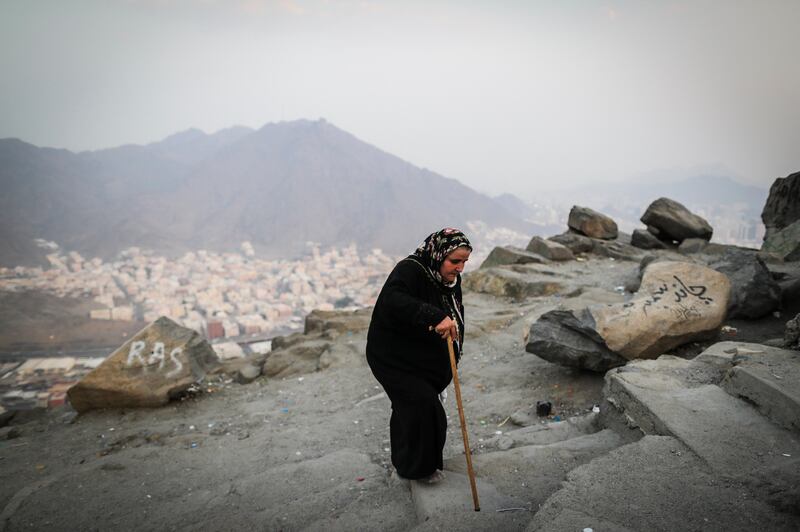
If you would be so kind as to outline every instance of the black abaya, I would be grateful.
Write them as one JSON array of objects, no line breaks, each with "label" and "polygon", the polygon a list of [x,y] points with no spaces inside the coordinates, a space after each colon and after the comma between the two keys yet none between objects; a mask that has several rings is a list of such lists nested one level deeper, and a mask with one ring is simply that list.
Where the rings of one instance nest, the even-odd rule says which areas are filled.
[{"label": "black abaya", "polygon": [[446,436],[446,416],[438,397],[452,379],[447,343],[432,328],[452,313],[452,305],[463,318],[463,310],[459,277],[455,287],[446,291],[429,277],[424,268],[413,258],[409,257],[398,264],[389,276],[377,300],[368,332],[367,360],[373,373],[385,390],[392,403],[390,430],[392,462],[399,475],[405,478],[416,479],[426,477],[443,467],[442,453]]}]

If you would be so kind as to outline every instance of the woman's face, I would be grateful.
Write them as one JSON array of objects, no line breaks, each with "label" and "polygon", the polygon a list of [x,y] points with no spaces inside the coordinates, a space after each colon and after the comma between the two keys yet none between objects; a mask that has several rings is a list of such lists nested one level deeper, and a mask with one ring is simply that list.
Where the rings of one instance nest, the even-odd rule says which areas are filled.
[{"label": "woman's face", "polygon": [[448,283],[452,283],[463,270],[465,265],[471,253],[469,249],[465,247],[459,247],[448,254],[443,261],[439,272],[443,280]]}]

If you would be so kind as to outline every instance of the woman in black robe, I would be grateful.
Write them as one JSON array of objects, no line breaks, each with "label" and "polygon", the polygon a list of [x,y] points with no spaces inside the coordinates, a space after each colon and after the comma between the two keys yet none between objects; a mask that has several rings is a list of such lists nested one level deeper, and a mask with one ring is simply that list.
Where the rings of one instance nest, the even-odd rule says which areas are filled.
[{"label": "woman in black robe", "polygon": [[472,248],[466,236],[456,229],[444,229],[428,236],[415,253],[400,261],[389,275],[375,304],[369,329],[366,350],[368,364],[391,400],[390,434],[392,463],[400,477],[435,482],[442,478],[443,459],[442,454],[446,436],[446,416],[439,397],[453,378],[446,341],[447,336],[453,337],[457,360],[461,354],[464,324],[460,274]]}]

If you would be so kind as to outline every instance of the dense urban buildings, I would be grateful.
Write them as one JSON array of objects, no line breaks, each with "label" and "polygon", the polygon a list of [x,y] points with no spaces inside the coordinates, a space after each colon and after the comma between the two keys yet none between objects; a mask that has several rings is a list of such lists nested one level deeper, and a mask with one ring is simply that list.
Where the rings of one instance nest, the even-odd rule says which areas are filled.
[{"label": "dense urban buildings", "polygon": [[[0,290],[37,290],[63,296],[92,298],[100,307],[90,312],[90,318],[100,320],[140,320],[148,323],[165,315],[183,326],[194,329],[210,340],[223,358],[229,357],[237,341],[261,345],[266,338],[301,328],[305,316],[313,309],[357,308],[373,305],[385,278],[397,260],[376,249],[361,255],[355,245],[322,251],[318,245],[309,242],[307,256],[297,260],[267,260],[256,257],[253,247],[245,241],[239,253],[192,252],[173,260],[136,248],[127,249],[114,262],[105,262],[98,258],[87,259],[75,252],[59,253],[57,249],[47,256],[50,268],[24,267],[0,269]],[[6,408],[25,408],[51,406],[62,403],[65,389],[104,359],[56,357],[0,365],[0,400]]]}]

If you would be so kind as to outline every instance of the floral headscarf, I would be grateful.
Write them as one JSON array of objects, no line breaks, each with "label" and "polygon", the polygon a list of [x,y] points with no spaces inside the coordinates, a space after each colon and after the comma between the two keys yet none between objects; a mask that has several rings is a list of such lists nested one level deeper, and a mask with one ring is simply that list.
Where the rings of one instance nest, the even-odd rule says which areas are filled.
[{"label": "floral headscarf", "polygon": [[444,260],[449,253],[460,247],[464,247],[472,251],[473,248],[464,233],[457,229],[451,228],[445,228],[429,235],[413,254],[429,271],[432,276],[443,286],[449,288],[455,286],[456,280],[452,283],[446,283],[441,276],[439,271]]}]

